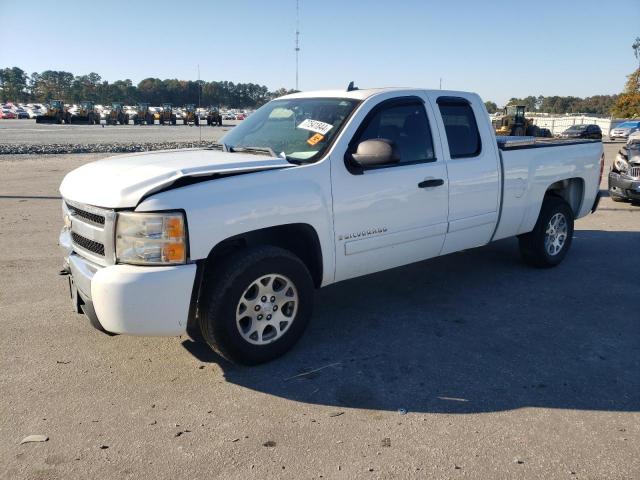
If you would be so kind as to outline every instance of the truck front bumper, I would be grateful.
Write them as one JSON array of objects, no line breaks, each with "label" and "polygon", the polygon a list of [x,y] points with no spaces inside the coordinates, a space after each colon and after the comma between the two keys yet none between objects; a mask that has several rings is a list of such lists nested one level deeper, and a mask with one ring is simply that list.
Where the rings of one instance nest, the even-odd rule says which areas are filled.
[{"label": "truck front bumper", "polygon": [[99,266],[70,251],[65,259],[65,268],[69,270],[72,300],[89,318],[93,325],[110,333],[151,336],[177,336],[185,333],[189,316],[192,293],[196,276],[196,264],[161,267],[150,267],[126,265]]},{"label": "truck front bumper", "polygon": [[613,171],[609,173],[608,181],[609,193],[611,196],[633,200],[640,200],[640,179],[634,179],[620,174]]}]

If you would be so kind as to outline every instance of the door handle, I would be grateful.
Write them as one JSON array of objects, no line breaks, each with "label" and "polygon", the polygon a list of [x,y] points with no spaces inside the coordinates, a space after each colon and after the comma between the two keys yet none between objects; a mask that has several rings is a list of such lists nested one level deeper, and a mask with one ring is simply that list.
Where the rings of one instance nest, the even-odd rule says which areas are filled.
[{"label": "door handle", "polygon": [[443,179],[429,179],[421,182],[418,185],[419,188],[425,188],[441,186],[445,183]]}]

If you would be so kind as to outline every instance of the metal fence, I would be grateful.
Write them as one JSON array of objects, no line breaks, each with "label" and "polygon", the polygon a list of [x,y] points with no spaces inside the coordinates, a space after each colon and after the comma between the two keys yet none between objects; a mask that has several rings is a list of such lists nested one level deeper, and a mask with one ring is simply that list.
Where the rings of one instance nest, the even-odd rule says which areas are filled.
[{"label": "metal fence", "polygon": [[571,126],[581,124],[594,124],[599,126],[605,136],[609,134],[610,129],[625,121],[624,119],[617,119],[583,116],[571,116],[553,117],[535,116],[537,117],[530,117],[534,124],[541,128],[546,128],[550,130],[553,135],[558,135]]}]

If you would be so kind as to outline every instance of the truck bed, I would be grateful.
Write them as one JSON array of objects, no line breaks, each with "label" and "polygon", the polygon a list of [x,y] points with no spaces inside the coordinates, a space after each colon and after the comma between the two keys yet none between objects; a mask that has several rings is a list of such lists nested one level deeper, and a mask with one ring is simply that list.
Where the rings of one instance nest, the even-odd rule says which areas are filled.
[{"label": "truck bed", "polygon": [[545,138],[529,136],[497,136],[496,138],[499,150],[510,150],[525,149],[572,145],[588,143],[595,143],[600,142],[600,140],[588,139],[571,139],[549,138]]},{"label": "truck bed", "polygon": [[502,185],[502,196],[498,227],[493,238],[495,240],[529,232],[534,228],[547,188],[556,182],[571,182],[576,186],[570,190],[575,197],[566,199],[574,209],[575,218],[579,218],[589,213],[596,197],[600,170],[599,160],[602,153],[602,144],[599,140],[545,139],[530,137],[496,137],[499,151]]}]

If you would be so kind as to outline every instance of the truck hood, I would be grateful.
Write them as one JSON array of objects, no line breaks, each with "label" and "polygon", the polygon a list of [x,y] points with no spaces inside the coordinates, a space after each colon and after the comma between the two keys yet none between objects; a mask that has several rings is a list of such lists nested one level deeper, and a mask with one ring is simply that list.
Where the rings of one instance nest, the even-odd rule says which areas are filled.
[{"label": "truck hood", "polygon": [[84,165],[72,171],[65,176],[60,187],[60,192],[65,199],[105,208],[133,208],[145,197],[155,192],[168,188],[180,179],[193,177],[212,178],[218,175],[232,175],[294,166],[282,158],[273,158],[262,155],[243,152],[232,153],[205,149],[185,149],[148,152],[115,156]]}]

